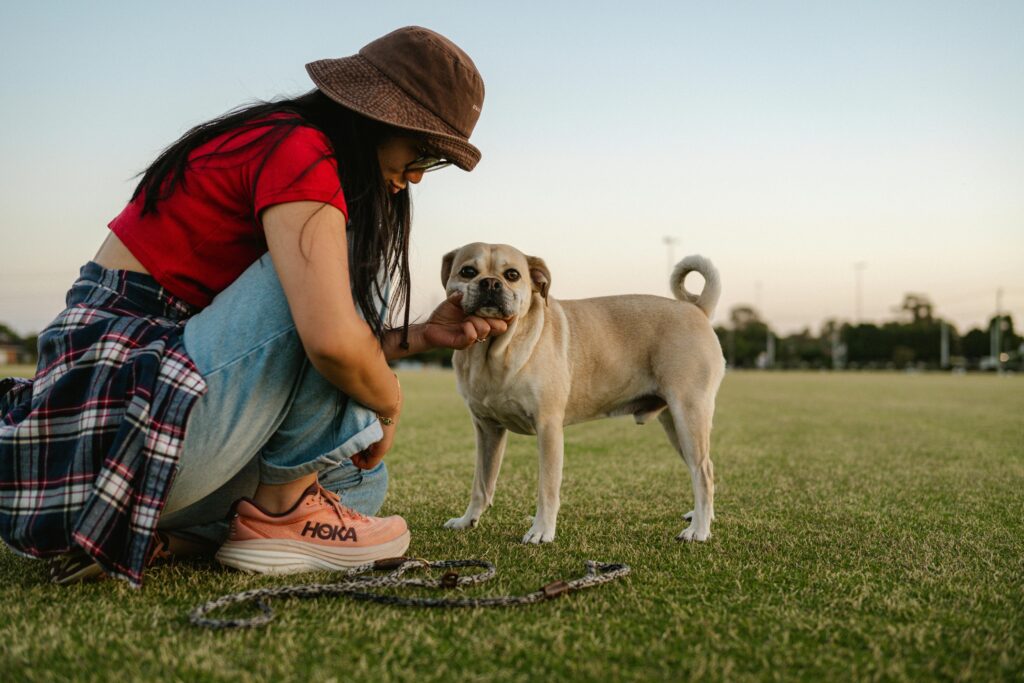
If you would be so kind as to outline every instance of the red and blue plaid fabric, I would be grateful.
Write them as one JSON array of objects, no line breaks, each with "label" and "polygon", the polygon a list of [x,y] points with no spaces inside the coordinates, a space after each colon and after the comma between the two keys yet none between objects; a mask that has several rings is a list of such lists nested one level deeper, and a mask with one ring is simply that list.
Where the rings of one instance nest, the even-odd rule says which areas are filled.
[{"label": "red and blue plaid fabric", "polygon": [[5,381],[0,400],[0,536],[15,552],[34,557],[54,556],[80,547],[108,572],[140,586],[148,550],[176,468],[189,412],[207,385],[185,351],[182,339],[185,321],[197,310],[165,291],[149,275],[104,269],[88,262],[67,295],[67,308],[39,336],[40,360],[33,381]]}]

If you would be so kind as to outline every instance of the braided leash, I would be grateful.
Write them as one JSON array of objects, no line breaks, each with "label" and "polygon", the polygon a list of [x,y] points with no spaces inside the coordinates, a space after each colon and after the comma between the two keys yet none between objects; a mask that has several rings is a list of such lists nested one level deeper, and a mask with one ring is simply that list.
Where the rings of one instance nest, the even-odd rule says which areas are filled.
[{"label": "braided leash", "polygon": [[[266,600],[273,598],[311,598],[328,595],[344,595],[354,599],[391,605],[423,607],[500,607],[532,604],[612,581],[630,574],[629,565],[585,561],[586,573],[577,579],[551,582],[535,592],[520,596],[501,596],[477,598],[414,598],[380,594],[366,590],[390,587],[415,587],[449,589],[485,583],[496,575],[496,568],[492,563],[481,560],[455,560],[433,561],[400,557],[365,564],[346,570],[346,580],[327,584],[309,584],[257,589],[226,595],[196,607],[189,615],[189,621],[195,626],[213,629],[250,628],[265,625],[275,617]],[[251,618],[221,619],[207,617],[211,612],[233,605],[254,603],[262,614]],[[439,579],[402,578],[403,574],[414,569],[448,569]],[[463,567],[479,567],[485,571],[465,576],[452,570]],[[393,570],[381,576],[362,576],[369,571]]]}]

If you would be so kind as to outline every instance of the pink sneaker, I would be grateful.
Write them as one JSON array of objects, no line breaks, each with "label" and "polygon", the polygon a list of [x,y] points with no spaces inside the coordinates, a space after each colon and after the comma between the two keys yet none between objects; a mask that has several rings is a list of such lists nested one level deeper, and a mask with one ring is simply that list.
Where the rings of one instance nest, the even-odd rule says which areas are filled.
[{"label": "pink sneaker", "polygon": [[392,557],[402,556],[410,543],[410,535],[405,521],[401,516],[377,517],[364,516],[342,505],[337,495],[316,484],[309,487],[291,509],[279,515],[267,512],[250,499],[242,498],[235,505],[229,537],[216,554],[216,560],[228,566],[256,573],[281,574],[318,570],[338,570]]}]

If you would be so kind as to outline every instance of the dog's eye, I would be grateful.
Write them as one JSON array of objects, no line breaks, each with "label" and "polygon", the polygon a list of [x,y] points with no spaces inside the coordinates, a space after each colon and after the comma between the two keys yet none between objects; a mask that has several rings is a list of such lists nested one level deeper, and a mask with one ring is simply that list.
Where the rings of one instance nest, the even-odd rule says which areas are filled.
[{"label": "dog's eye", "polygon": [[464,278],[471,278],[475,277],[478,273],[477,269],[471,266],[465,266],[459,271],[459,275]]},{"label": "dog's eye", "polygon": [[510,269],[505,272],[505,277],[508,281],[513,282],[520,280],[520,274],[516,269]]}]

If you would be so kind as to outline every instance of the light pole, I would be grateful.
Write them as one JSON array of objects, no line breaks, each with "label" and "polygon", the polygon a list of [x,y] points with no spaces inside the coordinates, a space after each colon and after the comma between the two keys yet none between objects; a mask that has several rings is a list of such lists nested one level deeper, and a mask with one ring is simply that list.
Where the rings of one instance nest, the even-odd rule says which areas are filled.
[{"label": "light pole", "polygon": [[678,238],[671,236],[664,236],[662,240],[667,249],[668,269],[669,276],[671,276],[675,265],[674,256],[674,246],[679,243]]},{"label": "light pole", "polygon": [[862,319],[862,296],[863,272],[867,264],[863,261],[853,263],[855,273],[856,283],[855,306],[855,323],[859,325]]}]

